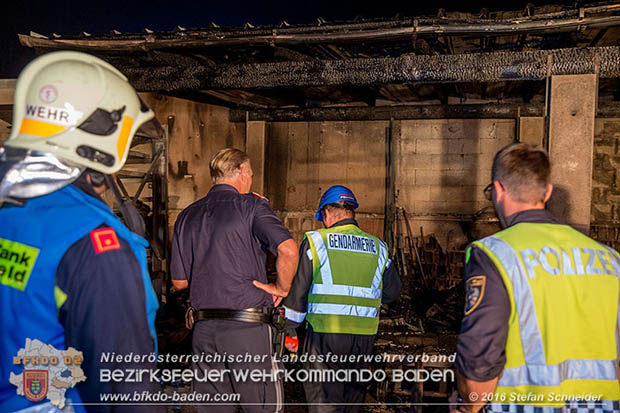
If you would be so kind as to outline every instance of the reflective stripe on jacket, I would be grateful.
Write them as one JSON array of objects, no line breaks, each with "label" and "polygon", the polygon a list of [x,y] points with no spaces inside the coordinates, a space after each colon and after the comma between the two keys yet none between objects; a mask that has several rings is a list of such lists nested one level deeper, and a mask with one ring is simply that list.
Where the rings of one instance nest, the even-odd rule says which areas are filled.
[{"label": "reflective stripe on jacket", "polygon": [[361,230],[356,225],[348,224],[306,233],[312,255],[313,269],[313,281],[308,297],[307,320],[312,326],[315,332],[369,335],[377,334],[382,285],[382,275],[389,261],[387,248],[383,242],[376,237]]},{"label": "reflective stripe on jacket", "polygon": [[620,385],[618,381],[618,361],[620,357],[619,321],[620,289],[620,257],[617,252],[597,242],[566,225],[519,223],[473,244],[486,253],[499,270],[509,296],[511,310],[506,347],[506,365],[500,377],[494,398],[498,403],[488,406],[490,411],[500,411],[502,406],[519,404],[555,408],[584,395],[597,395],[601,411],[617,411],[617,403],[611,403],[620,399]]}]

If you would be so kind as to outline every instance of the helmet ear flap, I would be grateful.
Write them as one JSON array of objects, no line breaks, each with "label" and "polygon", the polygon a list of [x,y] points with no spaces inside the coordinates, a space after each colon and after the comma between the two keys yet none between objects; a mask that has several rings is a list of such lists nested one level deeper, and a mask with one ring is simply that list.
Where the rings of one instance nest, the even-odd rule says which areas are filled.
[{"label": "helmet ear flap", "polygon": [[93,186],[97,187],[101,186],[105,184],[106,180],[105,174],[102,173],[97,171],[92,170],[88,170],[87,174],[90,176],[90,180]]}]

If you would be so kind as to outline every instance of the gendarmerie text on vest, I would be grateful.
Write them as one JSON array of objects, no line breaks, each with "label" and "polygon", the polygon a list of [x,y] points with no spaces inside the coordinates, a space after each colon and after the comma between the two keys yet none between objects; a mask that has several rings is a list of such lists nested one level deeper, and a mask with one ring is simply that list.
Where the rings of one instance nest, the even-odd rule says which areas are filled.
[{"label": "gendarmerie text on vest", "polygon": [[351,234],[327,233],[328,248],[330,249],[351,251],[377,254],[377,247],[376,242],[374,239]]}]

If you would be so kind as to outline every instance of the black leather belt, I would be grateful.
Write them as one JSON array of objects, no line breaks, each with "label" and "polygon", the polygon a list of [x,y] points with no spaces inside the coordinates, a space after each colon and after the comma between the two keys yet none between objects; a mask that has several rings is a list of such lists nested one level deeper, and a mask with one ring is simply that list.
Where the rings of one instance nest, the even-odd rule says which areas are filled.
[{"label": "black leather belt", "polygon": [[218,309],[202,309],[196,311],[195,321],[214,320],[220,320],[239,321],[251,323],[269,324],[271,320],[271,315],[272,309],[267,307],[257,307],[240,310]]}]

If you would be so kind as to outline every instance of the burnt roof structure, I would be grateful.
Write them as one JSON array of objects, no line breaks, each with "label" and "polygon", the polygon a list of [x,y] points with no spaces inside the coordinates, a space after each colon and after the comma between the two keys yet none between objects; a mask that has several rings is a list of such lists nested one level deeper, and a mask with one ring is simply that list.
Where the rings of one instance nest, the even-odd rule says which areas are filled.
[{"label": "burnt roof structure", "polygon": [[601,80],[600,98],[610,102],[620,98],[620,2],[608,2],[579,7],[552,5],[510,12],[448,13],[440,9],[437,16],[331,22],[318,18],[315,24],[292,26],[285,22],[275,26],[256,27],[249,23],[242,28],[224,28],[212,22],[206,29],[187,29],[179,26],[172,32],[156,32],[146,29],[140,34],[113,33],[105,35],[83,33],[79,36],[19,34],[20,43],[41,53],[61,49],[85,51],[106,59],[123,71],[138,90],[160,93],[247,110],[300,110],[311,111],[317,108],[348,106],[359,108],[391,105],[467,103],[503,103],[507,104],[540,103],[544,101],[545,80],[549,75],[564,74],[598,73]]}]

